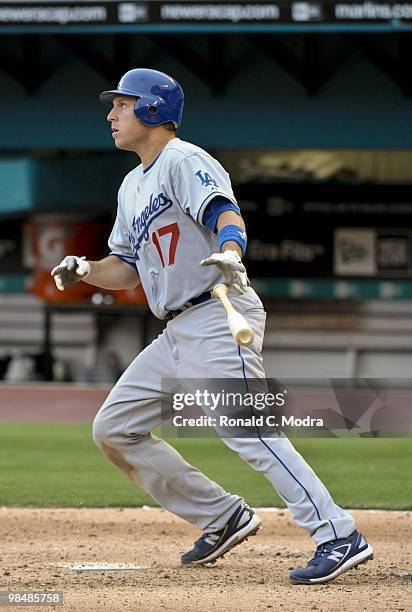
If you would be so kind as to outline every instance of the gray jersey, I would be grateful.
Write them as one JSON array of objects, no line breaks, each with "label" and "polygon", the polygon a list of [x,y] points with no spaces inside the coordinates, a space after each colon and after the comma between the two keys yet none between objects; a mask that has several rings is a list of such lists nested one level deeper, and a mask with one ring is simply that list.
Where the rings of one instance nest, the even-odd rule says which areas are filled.
[{"label": "gray jersey", "polygon": [[220,163],[204,150],[190,143],[174,138],[165,147],[153,163],[145,169],[140,165],[126,176],[119,190],[117,216],[109,240],[111,254],[117,255],[136,266],[152,312],[159,318],[166,318],[169,312],[182,308],[186,302],[212,288],[217,283],[225,280],[216,266],[202,267],[199,262],[218,250],[216,235],[203,225],[203,214],[210,201],[216,196],[223,196],[236,204],[229,176]]}]

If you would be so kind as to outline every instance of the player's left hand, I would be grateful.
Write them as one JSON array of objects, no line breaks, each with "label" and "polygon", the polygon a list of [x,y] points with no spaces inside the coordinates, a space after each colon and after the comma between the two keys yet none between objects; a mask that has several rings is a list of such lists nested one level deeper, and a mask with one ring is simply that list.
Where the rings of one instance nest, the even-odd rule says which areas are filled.
[{"label": "player's left hand", "polygon": [[86,277],[90,272],[90,264],[84,257],[70,256],[66,256],[59,265],[54,267],[51,271],[51,274],[54,278],[57,288],[61,291]]},{"label": "player's left hand", "polygon": [[201,265],[206,266],[217,265],[225,276],[228,284],[232,286],[240,293],[244,293],[246,290],[249,284],[245,268],[238,253],[233,250],[227,250],[222,253],[214,253],[209,257],[201,261]]}]

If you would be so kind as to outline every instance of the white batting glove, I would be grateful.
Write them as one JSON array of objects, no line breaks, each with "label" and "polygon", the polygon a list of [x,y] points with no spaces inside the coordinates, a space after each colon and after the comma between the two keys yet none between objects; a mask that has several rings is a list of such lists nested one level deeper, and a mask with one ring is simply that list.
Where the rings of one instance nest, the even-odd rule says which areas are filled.
[{"label": "white batting glove", "polygon": [[51,274],[54,278],[58,290],[63,291],[65,287],[70,286],[86,277],[90,272],[90,266],[89,262],[85,260],[85,257],[70,256],[66,256],[59,265],[55,266],[51,271]]},{"label": "white batting glove", "polygon": [[245,268],[238,253],[233,250],[227,250],[222,253],[214,253],[208,258],[201,261],[201,265],[206,266],[217,265],[218,267],[226,277],[228,285],[232,286],[240,293],[244,293],[249,285]]}]

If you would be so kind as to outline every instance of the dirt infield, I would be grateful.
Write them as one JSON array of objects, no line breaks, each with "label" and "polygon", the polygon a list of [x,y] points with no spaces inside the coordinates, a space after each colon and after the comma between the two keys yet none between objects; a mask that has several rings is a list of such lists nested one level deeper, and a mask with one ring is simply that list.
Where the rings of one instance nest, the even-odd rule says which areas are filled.
[{"label": "dirt infield", "polygon": [[[0,590],[64,591],[64,605],[53,609],[68,611],[126,610],[143,611],[169,610],[174,611],[256,611],[271,610],[294,611],[412,610],[412,512],[353,511],[359,526],[375,549],[375,560],[343,575],[330,584],[311,587],[290,585],[288,578],[289,569],[305,562],[314,549],[308,536],[292,524],[287,511],[264,509],[260,512],[264,522],[262,530],[214,565],[207,567],[179,568],[179,552],[189,548],[197,535],[196,530],[168,512],[158,509],[19,509],[2,507],[0,511]],[[144,567],[133,571],[75,572],[68,566],[78,563],[129,563]]]}]

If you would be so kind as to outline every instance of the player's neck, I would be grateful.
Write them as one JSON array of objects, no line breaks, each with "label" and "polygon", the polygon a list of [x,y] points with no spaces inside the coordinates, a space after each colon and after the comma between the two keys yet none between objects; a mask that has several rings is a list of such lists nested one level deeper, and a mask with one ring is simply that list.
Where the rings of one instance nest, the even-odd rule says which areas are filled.
[{"label": "player's neck", "polygon": [[157,134],[152,138],[141,145],[136,147],[136,153],[139,155],[144,169],[151,165],[165,147],[169,141],[175,138],[175,134],[168,132],[164,131],[164,134]]}]

